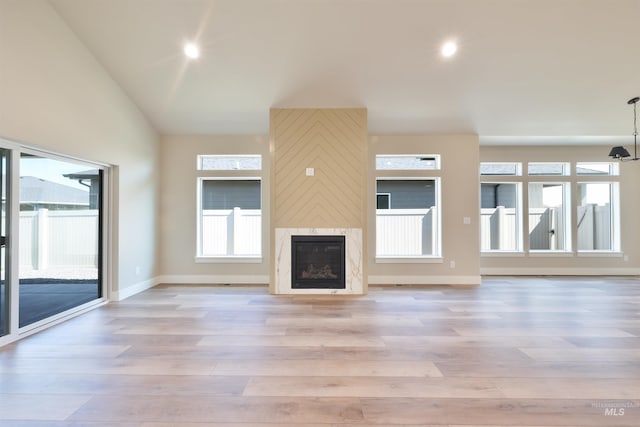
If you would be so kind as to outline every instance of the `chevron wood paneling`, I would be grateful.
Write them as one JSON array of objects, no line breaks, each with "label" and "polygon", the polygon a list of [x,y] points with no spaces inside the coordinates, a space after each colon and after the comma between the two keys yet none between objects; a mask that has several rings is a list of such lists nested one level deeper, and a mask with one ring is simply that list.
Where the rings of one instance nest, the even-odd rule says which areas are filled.
[{"label": "chevron wood paneling", "polygon": [[[365,222],[367,147],[367,120],[366,109],[272,109],[270,128],[272,163],[272,188],[271,193],[272,221],[273,227],[346,228],[364,228]],[[304,173],[308,167],[314,168],[316,174],[310,178]]]}]

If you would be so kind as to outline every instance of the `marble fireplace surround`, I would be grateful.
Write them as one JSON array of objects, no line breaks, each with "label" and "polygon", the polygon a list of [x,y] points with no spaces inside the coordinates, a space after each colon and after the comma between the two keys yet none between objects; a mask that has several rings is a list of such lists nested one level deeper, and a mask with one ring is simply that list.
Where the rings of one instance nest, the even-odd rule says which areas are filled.
[{"label": "marble fireplace surround", "polygon": [[[356,228],[275,228],[275,235],[275,294],[353,294],[360,295],[364,293],[363,280],[363,246],[362,229]],[[307,235],[340,235],[345,236],[345,289],[291,289],[291,236],[305,236]]]}]

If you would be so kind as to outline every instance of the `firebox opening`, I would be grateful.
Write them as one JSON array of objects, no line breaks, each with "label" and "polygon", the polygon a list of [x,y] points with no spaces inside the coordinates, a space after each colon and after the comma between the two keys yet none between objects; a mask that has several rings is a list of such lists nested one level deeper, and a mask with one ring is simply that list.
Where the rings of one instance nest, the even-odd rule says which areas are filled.
[{"label": "firebox opening", "polygon": [[291,236],[292,260],[292,289],[345,289],[345,236],[341,235],[335,236],[328,236],[306,235],[304,236]]}]

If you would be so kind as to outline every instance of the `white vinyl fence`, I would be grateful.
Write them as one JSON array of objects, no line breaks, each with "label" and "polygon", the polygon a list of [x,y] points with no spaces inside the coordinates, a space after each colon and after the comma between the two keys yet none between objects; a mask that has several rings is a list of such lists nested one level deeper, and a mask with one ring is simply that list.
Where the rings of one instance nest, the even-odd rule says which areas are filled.
[{"label": "white vinyl fence", "polygon": [[564,210],[558,206],[553,208],[530,208],[529,213],[529,231],[530,249],[537,250],[561,250],[565,249],[565,223]]},{"label": "white vinyl fence", "polygon": [[[516,209],[500,207],[494,208],[481,208],[481,250],[515,250],[517,240]],[[578,208],[577,224],[578,240],[578,250],[611,250],[611,210],[609,205],[602,206],[590,204]],[[563,249],[565,228],[562,208],[532,208],[528,215],[530,249],[547,250]]]},{"label": "white vinyl fence", "polygon": [[201,221],[202,232],[201,234],[202,256],[223,256],[236,255],[255,256],[261,254],[262,219],[260,210],[245,210],[237,208],[231,210],[203,210]]},{"label": "white vinyl fence", "polygon": [[88,210],[50,211],[45,208],[38,211],[20,211],[19,230],[19,261],[21,268],[40,270],[52,268],[96,267],[98,262],[98,210]]},{"label": "white vinyl fence", "polygon": [[578,223],[578,250],[612,250],[611,227],[611,209],[609,204],[604,205],[588,204],[583,206],[579,206],[577,219]]},{"label": "white vinyl fence", "polygon": [[380,209],[376,211],[376,255],[381,256],[410,256],[433,255],[437,254],[437,211],[435,207],[430,209]]},{"label": "white vinyl fence", "polygon": [[492,250],[517,250],[518,231],[516,209],[499,206],[496,208],[485,208],[481,209],[481,250],[485,251]]},{"label": "white vinyl fence", "polygon": [[[434,207],[430,209],[421,209],[377,210],[376,228],[377,232],[377,256],[415,256],[436,254],[437,236],[437,211]],[[202,256],[227,255],[252,256],[261,254],[261,227],[262,219],[260,210],[243,210],[237,208],[233,210],[203,210],[202,215]]]}]

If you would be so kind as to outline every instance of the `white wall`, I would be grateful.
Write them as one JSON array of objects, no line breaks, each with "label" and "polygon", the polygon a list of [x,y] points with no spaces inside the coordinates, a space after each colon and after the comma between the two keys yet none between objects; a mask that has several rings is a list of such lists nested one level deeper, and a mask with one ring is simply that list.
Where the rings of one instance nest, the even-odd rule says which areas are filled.
[{"label": "white wall", "polygon": [[[620,180],[621,200],[622,253],[615,256],[586,257],[573,254],[566,256],[531,256],[523,253],[516,256],[480,255],[479,161],[607,161],[608,147],[545,147],[502,147],[480,146],[475,135],[369,136],[369,167],[368,171],[369,197],[367,245],[368,278],[371,284],[396,283],[474,284],[478,282],[481,274],[637,274],[640,269],[640,240],[635,238],[637,219],[635,212],[640,212],[640,198],[634,196],[640,177],[640,162],[622,163]],[[199,264],[194,261],[196,246],[196,154],[261,153],[264,157],[263,185],[268,192],[268,141],[266,136],[164,136],[162,140],[162,206],[160,210],[162,231],[161,278],[172,282],[205,283],[227,283],[258,282],[269,274],[269,245],[263,228],[263,262],[258,264]],[[443,259],[441,263],[377,263],[375,257],[375,182],[375,154],[442,154],[442,195]],[[263,191],[263,215],[269,215],[269,198]],[[471,224],[464,225],[463,217],[471,218]],[[579,182],[578,178],[568,178],[569,182]],[[451,261],[455,261],[455,268],[451,268]],[[264,229],[270,223],[267,217]]]},{"label": "white wall", "polygon": [[[161,281],[174,283],[266,283],[269,273],[271,244],[268,239],[270,203],[269,194],[269,145],[267,136],[235,135],[198,136],[175,135],[161,137],[161,205],[160,212],[161,234]],[[370,197],[367,232],[369,284],[479,284],[479,209],[478,138],[473,135],[426,135],[422,136],[378,136],[369,138],[368,192],[375,195],[375,154],[442,154],[442,199],[443,223],[442,262],[435,264],[375,263],[375,197]],[[199,263],[195,262],[196,244],[196,185],[197,181],[196,158],[198,154],[263,154],[263,160],[263,258],[261,263],[238,264],[230,263]],[[463,217],[471,217],[471,225],[463,224]],[[224,173],[209,172],[207,176],[216,176]],[[451,268],[450,261],[455,261],[455,268]]]},{"label": "white wall", "polygon": [[158,169],[158,136],[143,115],[45,0],[0,0],[0,137],[10,140],[87,160],[115,166],[115,232],[116,274],[112,281],[112,290],[120,297],[151,284],[157,273],[157,231],[156,220]]},{"label": "white wall", "polygon": [[[477,135],[385,135],[369,137],[369,189],[370,197],[368,213],[369,214],[367,240],[368,248],[368,271],[370,284],[442,284],[469,285],[480,284],[479,259],[479,205],[479,144]],[[394,171],[375,171],[375,156],[381,154],[428,154],[441,155],[441,170],[437,172],[423,171],[415,171],[402,176],[430,177],[439,175],[441,179],[442,259],[435,263],[384,262],[376,259],[375,222],[375,177],[394,176]],[[464,217],[470,218],[470,224],[464,224]]]},{"label": "white wall", "polygon": [[[166,283],[249,283],[268,284],[270,268],[269,262],[270,258],[269,227],[270,222],[269,195],[270,178],[269,171],[269,142],[267,136],[240,136],[236,135],[196,136],[175,135],[161,137],[161,206],[159,211],[161,232],[160,279]],[[263,219],[262,238],[262,261],[253,263],[213,262],[215,263],[196,262],[197,226],[197,176],[248,176],[246,172],[241,171],[221,172],[212,171],[199,173],[196,169],[198,154],[262,154],[262,215]]]}]

